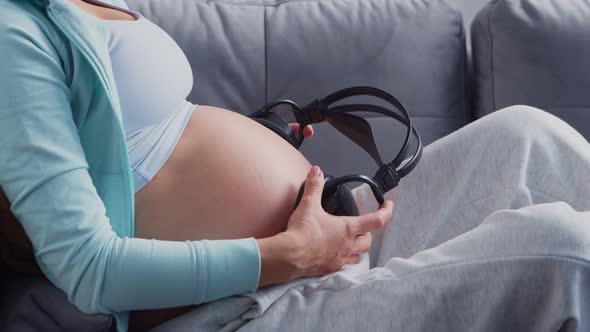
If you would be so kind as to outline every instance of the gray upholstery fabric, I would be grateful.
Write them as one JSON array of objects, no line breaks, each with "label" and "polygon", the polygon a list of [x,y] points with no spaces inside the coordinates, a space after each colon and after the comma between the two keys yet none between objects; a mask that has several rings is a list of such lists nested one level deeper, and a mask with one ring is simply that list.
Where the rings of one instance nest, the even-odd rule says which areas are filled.
[{"label": "gray upholstery fabric", "polygon": [[[463,15],[464,21],[465,26],[470,26],[473,20],[476,15],[490,0],[448,0],[453,2]],[[467,36],[469,36],[469,29],[467,32]]]},{"label": "gray upholstery fabric", "polygon": [[[386,90],[398,98],[414,118],[426,144],[459,128],[468,120],[465,102],[465,42],[460,13],[445,1],[369,0],[310,0],[306,1],[254,0],[249,1],[227,0],[127,0],[129,7],[139,11],[170,34],[185,52],[193,68],[194,86],[188,100],[197,104],[213,105],[248,114],[270,101],[279,98],[287,98],[303,104],[341,88],[357,85],[370,85]],[[326,173],[337,175],[352,173],[371,174],[377,169],[374,161],[361,149],[327,125],[318,123],[316,136],[302,146],[301,150],[311,162],[321,165]],[[383,158],[391,160],[399,147],[403,128],[390,118],[371,118]]]},{"label": "gray upholstery fabric", "polygon": [[476,90],[476,112],[479,117],[498,109],[515,104],[526,104],[546,110],[562,118],[589,139],[590,135],[590,95],[588,91],[590,84],[590,0],[549,1],[527,0],[496,0],[487,5],[478,15],[472,26],[472,35]]},{"label": "gray upholstery fabric", "polygon": [[66,294],[53,285],[45,278],[37,276],[32,276],[3,272],[2,277],[2,282],[0,286],[0,331],[17,331],[21,332],[46,331],[58,331],[62,332],[70,331],[115,332],[114,320],[112,316],[103,314],[84,314],[75,306],[68,301]]}]

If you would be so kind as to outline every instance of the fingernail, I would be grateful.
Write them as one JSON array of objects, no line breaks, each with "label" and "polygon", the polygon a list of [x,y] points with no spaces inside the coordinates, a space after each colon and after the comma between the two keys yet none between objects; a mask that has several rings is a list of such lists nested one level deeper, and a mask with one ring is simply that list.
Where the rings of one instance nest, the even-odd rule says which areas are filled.
[{"label": "fingernail", "polygon": [[310,173],[314,176],[319,176],[320,172],[320,167],[316,165],[315,165],[311,168]]}]

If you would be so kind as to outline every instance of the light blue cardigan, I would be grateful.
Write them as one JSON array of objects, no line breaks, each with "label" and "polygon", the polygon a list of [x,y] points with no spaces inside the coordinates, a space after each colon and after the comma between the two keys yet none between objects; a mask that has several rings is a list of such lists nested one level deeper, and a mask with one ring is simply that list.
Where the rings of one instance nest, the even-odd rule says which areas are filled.
[{"label": "light blue cardigan", "polygon": [[[0,184],[12,205],[12,211],[19,220],[33,244],[37,261],[48,279],[67,294],[70,301],[85,313],[112,313],[116,318],[118,331],[127,331],[128,310],[197,304],[257,289],[260,273],[260,256],[255,238],[224,240],[175,242],[134,238],[134,204],[131,174],[121,120],[120,108],[103,27],[98,21],[69,0],[0,0]],[[119,7],[128,8],[123,0],[102,0]]]}]

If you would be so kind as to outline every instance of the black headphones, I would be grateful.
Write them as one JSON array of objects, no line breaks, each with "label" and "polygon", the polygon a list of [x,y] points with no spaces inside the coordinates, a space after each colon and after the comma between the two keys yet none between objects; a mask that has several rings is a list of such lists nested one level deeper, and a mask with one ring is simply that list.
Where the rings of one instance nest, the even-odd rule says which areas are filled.
[{"label": "black headphones", "polygon": [[[339,90],[323,98],[317,99],[303,107],[299,107],[295,102],[288,100],[279,100],[271,102],[248,116],[268,128],[299,150],[304,138],[303,129],[306,125],[327,121],[337,130],[352,140],[370,154],[375,161],[380,167],[373,178],[363,175],[349,175],[336,178],[326,173],[322,199],[322,206],[326,212],[335,215],[359,216],[359,212],[351,191],[344,183],[351,182],[362,182],[369,185],[379,205],[384,203],[384,194],[397,186],[400,179],[407,175],[418,163],[422,154],[422,145],[420,137],[416,130],[411,124],[410,117],[400,102],[391,95],[384,91],[376,88],[365,86],[359,86]],[[402,148],[393,161],[387,164],[383,162],[376,146],[370,124],[364,118],[351,114],[351,112],[376,112],[394,118],[406,126],[407,130]],[[386,108],[375,105],[365,104],[348,104],[330,107],[333,103],[349,97],[363,95],[374,96],[391,104],[402,113],[402,116]],[[294,132],[285,120],[279,115],[270,111],[275,107],[282,104],[290,105],[294,116],[301,129],[297,137]],[[407,163],[400,167],[401,162],[407,159],[408,149],[411,137],[412,132],[417,140],[417,148]],[[304,188],[304,183],[301,187],[296,202],[295,207],[299,204]]]}]

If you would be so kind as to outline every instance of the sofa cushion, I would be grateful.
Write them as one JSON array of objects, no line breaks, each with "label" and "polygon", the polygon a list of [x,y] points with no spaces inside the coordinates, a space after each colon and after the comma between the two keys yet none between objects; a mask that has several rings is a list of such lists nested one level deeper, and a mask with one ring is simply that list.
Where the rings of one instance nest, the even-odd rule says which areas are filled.
[{"label": "sofa cushion", "polygon": [[471,27],[475,74],[476,91],[475,95],[477,115],[480,117],[496,110],[515,104],[525,104],[544,109],[562,118],[583,134],[586,138],[590,137],[590,95],[588,91],[590,84],[590,2],[585,0],[549,1],[527,0],[496,0],[491,2],[478,14]]},{"label": "sofa cushion", "polygon": [[[465,123],[467,118],[465,100],[465,46],[461,14],[446,1],[438,0],[407,1],[403,0],[195,0],[170,1],[150,0],[127,0],[129,7],[140,12],[171,35],[187,55],[193,71],[194,85],[188,99],[193,103],[213,105],[248,114],[275,98],[285,98],[304,104],[339,89],[355,85],[370,85],[386,90],[398,98],[412,116],[426,144],[453,131]],[[334,174],[357,173],[373,174],[377,167],[372,159],[360,148],[326,124],[316,124],[316,137],[304,143],[301,150],[311,162],[321,165],[325,172]],[[383,158],[391,160],[400,147],[404,127],[389,118],[372,117],[370,121],[374,127]]]},{"label": "sofa cushion", "polygon": [[43,277],[12,273],[3,270],[0,289],[0,331],[72,331],[115,332],[115,326],[113,316],[104,314],[85,314],[68,301],[66,294],[60,290]]}]

